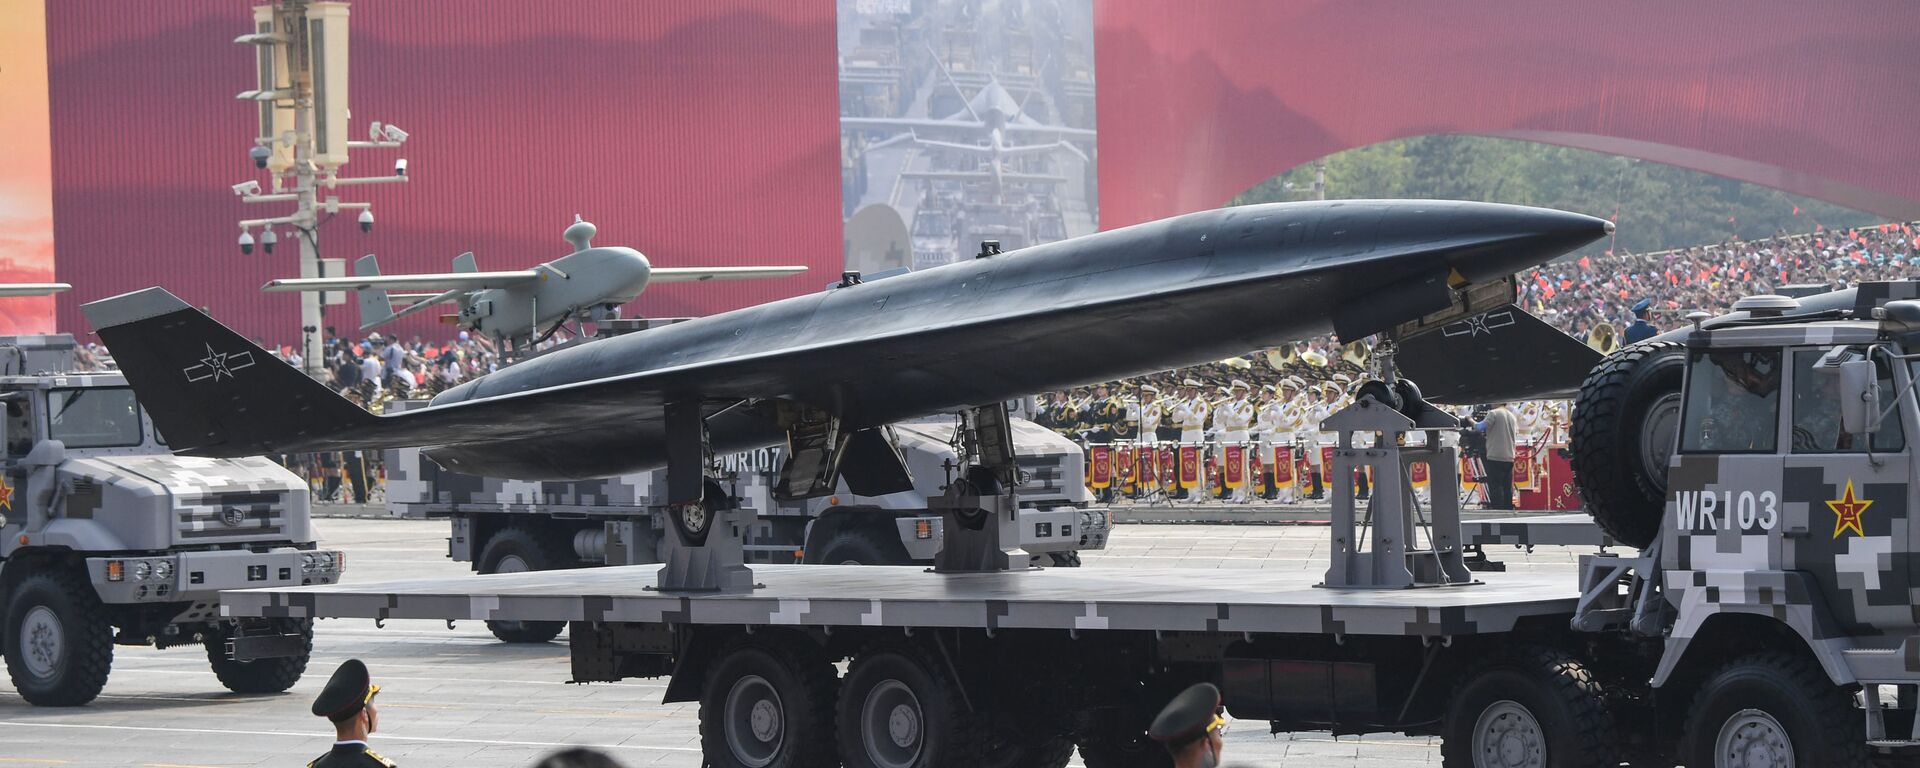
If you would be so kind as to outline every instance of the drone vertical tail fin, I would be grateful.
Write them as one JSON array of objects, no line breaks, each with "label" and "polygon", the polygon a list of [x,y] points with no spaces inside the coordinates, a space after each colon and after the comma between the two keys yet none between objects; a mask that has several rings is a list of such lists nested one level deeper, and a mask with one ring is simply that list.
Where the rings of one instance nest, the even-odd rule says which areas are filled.
[{"label": "drone vertical tail fin", "polygon": [[[360,327],[363,331],[391,320],[395,314],[391,298],[386,289],[369,287],[356,290],[360,313],[361,323]],[[355,277],[379,276],[380,272],[375,255],[368,254],[355,261]]]}]

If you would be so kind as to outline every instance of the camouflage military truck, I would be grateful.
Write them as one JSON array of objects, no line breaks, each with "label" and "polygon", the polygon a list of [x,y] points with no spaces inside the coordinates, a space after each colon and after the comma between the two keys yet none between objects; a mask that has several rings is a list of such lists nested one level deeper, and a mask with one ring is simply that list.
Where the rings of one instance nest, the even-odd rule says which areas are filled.
[{"label": "camouflage military truck", "polygon": [[[316,549],[308,518],[309,491],[302,480],[265,458],[221,460],[172,456],[117,372],[72,373],[75,341],[68,335],[0,338],[0,401],[6,405],[0,435],[6,453],[0,463],[0,639],[10,680],[23,698],[36,705],[81,705],[98,696],[108,677],[115,645],[202,646],[220,683],[236,692],[279,692],[290,688],[305,670],[311,646],[310,619],[222,617],[217,593],[224,589],[334,583],[344,565],[338,553]],[[187,378],[219,376],[253,363],[244,359],[211,358],[182,372]]]},{"label": "camouflage military truck", "polygon": [[[493,573],[655,562],[665,490],[665,469],[589,481],[530,482],[477,477],[443,470],[412,448],[385,452],[387,506],[390,513],[406,518],[450,518],[449,558],[471,563],[476,573]],[[955,418],[929,417],[896,425],[895,435],[916,484],[913,490],[872,498],[846,491],[825,497],[780,502],[772,492],[784,451],[776,448],[724,457],[721,463],[731,481],[730,493],[755,513],[744,544],[750,562],[902,565],[930,563],[943,543],[943,518],[927,504],[953,479]],[[1083,455],[1079,445],[1029,420],[1011,420],[1023,482],[1015,489],[1020,502],[1022,547],[1045,565],[1077,566],[1081,550],[1104,548],[1112,520],[1106,509],[1093,506],[1083,479]],[[489,621],[494,635],[507,642],[545,642],[559,634],[563,622]]]}]

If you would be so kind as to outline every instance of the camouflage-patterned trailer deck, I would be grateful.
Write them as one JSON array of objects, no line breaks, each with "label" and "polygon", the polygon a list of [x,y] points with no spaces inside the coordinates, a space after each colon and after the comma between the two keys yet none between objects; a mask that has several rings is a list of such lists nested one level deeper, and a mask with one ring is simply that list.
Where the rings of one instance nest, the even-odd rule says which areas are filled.
[{"label": "camouflage-patterned trailer deck", "polygon": [[658,565],[642,565],[224,593],[221,606],[233,616],[618,622],[814,626],[935,627],[1001,629],[1131,630],[1427,636],[1506,632],[1522,617],[1573,614],[1578,585],[1564,573],[1486,573],[1482,584],[1399,590],[1339,590],[1316,588],[1320,571],[1058,568],[1016,573],[936,574],[915,566],[765,565],[754,567],[755,580],[766,586],[744,594],[660,593],[649,589]]}]

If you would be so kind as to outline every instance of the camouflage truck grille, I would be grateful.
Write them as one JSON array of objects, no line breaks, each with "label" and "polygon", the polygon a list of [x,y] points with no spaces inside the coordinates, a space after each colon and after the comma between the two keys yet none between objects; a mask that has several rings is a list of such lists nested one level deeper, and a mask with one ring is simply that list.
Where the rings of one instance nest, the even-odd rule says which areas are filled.
[{"label": "camouflage truck grille", "polygon": [[227,538],[252,538],[281,534],[284,524],[284,494],[272,492],[237,492],[181,497],[178,516],[177,532],[181,540],[203,540]]}]

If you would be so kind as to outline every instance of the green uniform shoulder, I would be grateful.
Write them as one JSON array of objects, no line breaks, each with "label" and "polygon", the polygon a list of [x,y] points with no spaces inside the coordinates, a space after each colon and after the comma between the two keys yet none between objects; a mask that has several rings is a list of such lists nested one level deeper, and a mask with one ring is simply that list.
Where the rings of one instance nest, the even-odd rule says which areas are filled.
[{"label": "green uniform shoulder", "polygon": [[307,764],[307,768],[396,768],[396,763],[369,748],[363,748],[356,752],[337,749]]}]

